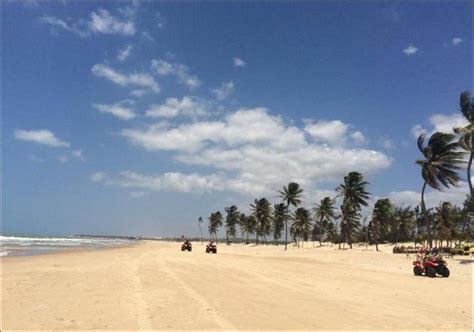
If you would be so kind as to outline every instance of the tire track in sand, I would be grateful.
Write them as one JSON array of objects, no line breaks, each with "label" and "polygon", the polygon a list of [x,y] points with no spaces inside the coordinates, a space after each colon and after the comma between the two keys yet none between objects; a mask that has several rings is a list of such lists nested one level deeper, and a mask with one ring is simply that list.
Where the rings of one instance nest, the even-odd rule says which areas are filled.
[{"label": "tire track in sand", "polygon": [[148,304],[143,295],[144,293],[143,286],[140,277],[140,273],[139,268],[142,261],[144,257],[151,252],[147,251],[138,258],[132,269],[133,273],[132,282],[133,292],[135,299],[136,306],[137,312],[137,316],[138,330],[152,330],[152,326],[150,316],[150,312]]},{"label": "tire track in sand", "polygon": [[213,321],[221,328],[227,330],[236,330],[235,326],[219,314],[216,308],[215,308],[201,295],[185,282],[170,268],[160,252],[159,263],[165,273],[169,275],[177,284],[182,289],[193,299],[198,303],[203,312],[210,316]]}]

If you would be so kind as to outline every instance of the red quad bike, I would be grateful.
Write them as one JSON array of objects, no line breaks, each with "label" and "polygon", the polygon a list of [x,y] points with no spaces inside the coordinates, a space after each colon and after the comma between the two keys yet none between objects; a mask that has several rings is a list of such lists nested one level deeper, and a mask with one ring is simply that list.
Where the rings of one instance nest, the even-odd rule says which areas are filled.
[{"label": "red quad bike", "polygon": [[213,243],[213,241],[210,241],[206,246],[206,253],[212,253],[216,254],[217,252],[217,248],[216,244]]},{"label": "red quad bike", "polygon": [[191,252],[192,250],[192,245],[190,241],[189,240],[185,240],[181,247],[181,251],[187,251]]},{"label": "red quad bike", "polygon": [[413,262],[414,267],[413,271],[416,276],[420,276],[424,273],[427,276],[433,278],[438,274],[444,277],[449,278],[450,272],[447,266],[447,262],[443,260],[442,256],[436,256],[432,257],[426,257],[422,259],[420,258]]}]

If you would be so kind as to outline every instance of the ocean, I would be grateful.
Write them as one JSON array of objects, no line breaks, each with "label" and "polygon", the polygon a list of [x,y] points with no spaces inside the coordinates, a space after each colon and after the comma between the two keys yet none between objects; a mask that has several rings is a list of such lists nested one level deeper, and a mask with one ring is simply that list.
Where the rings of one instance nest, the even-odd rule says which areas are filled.
[{"label": "ocean", "polygon": [[0,235],[0,257],[11,256],[25,256],[38,255],[73,249],[94,249],[125,245],[134,243],[136,240],[109,238],[70,237],[57,237],[35,236],[4,235]]}]

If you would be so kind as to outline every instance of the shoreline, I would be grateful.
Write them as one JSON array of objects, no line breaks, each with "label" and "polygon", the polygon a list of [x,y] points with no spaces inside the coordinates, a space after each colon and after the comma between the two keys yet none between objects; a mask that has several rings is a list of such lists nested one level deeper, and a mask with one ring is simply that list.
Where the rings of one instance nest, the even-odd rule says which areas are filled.
[{"label": "shoreline", "polygon": [[79,253],[90,253],[98,251],[105,251],[109,250],[120,249],[142,245],[147,241],[145,240],[138,240],[132,243],[126,244],[115,245],[106,247],[106,246],[90,248],[84,247],[67,248],[63,249],[55,250],[51,250],[50,252],[46,252],[38,254],[28,255],[20,255],[0,256],[0,263],[6,263],[11,261],[25,259],[23,260],[28,260],[32,258],[47,256],[58,255],[65,255]]}]

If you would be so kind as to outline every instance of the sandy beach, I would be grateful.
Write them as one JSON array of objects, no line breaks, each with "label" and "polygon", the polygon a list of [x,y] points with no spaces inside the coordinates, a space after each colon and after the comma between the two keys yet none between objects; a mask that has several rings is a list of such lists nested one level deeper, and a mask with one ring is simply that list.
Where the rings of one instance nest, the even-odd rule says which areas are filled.
[{"label": "sandy beach", "polygon": [[217,255],[205,254],[203,245],[194,242],[193,252],[180,252],[180,243],[160,242],[145,242],[135,246],[79,252],[71,252],[31,257],[12,257],[2,259],[2,330],[34,329],[67,330],[107,329],[120,330],[182,329],[207,330],[290,329],[303,330],[346,329],[357,330],[374,329],[397,330],[401,329],[470,330],[472,325],[472,265],[467,258],[447,259],[452,274],[448,279],[416,277],[412,274],[412,258],[392,254],[389,246],[382,246],[383,253],[360,247],[344,251],[332,247],[314,248],[308,242],[303,249],[291,247],[286,252],[279,246],[230,245],[219,244]]}]

